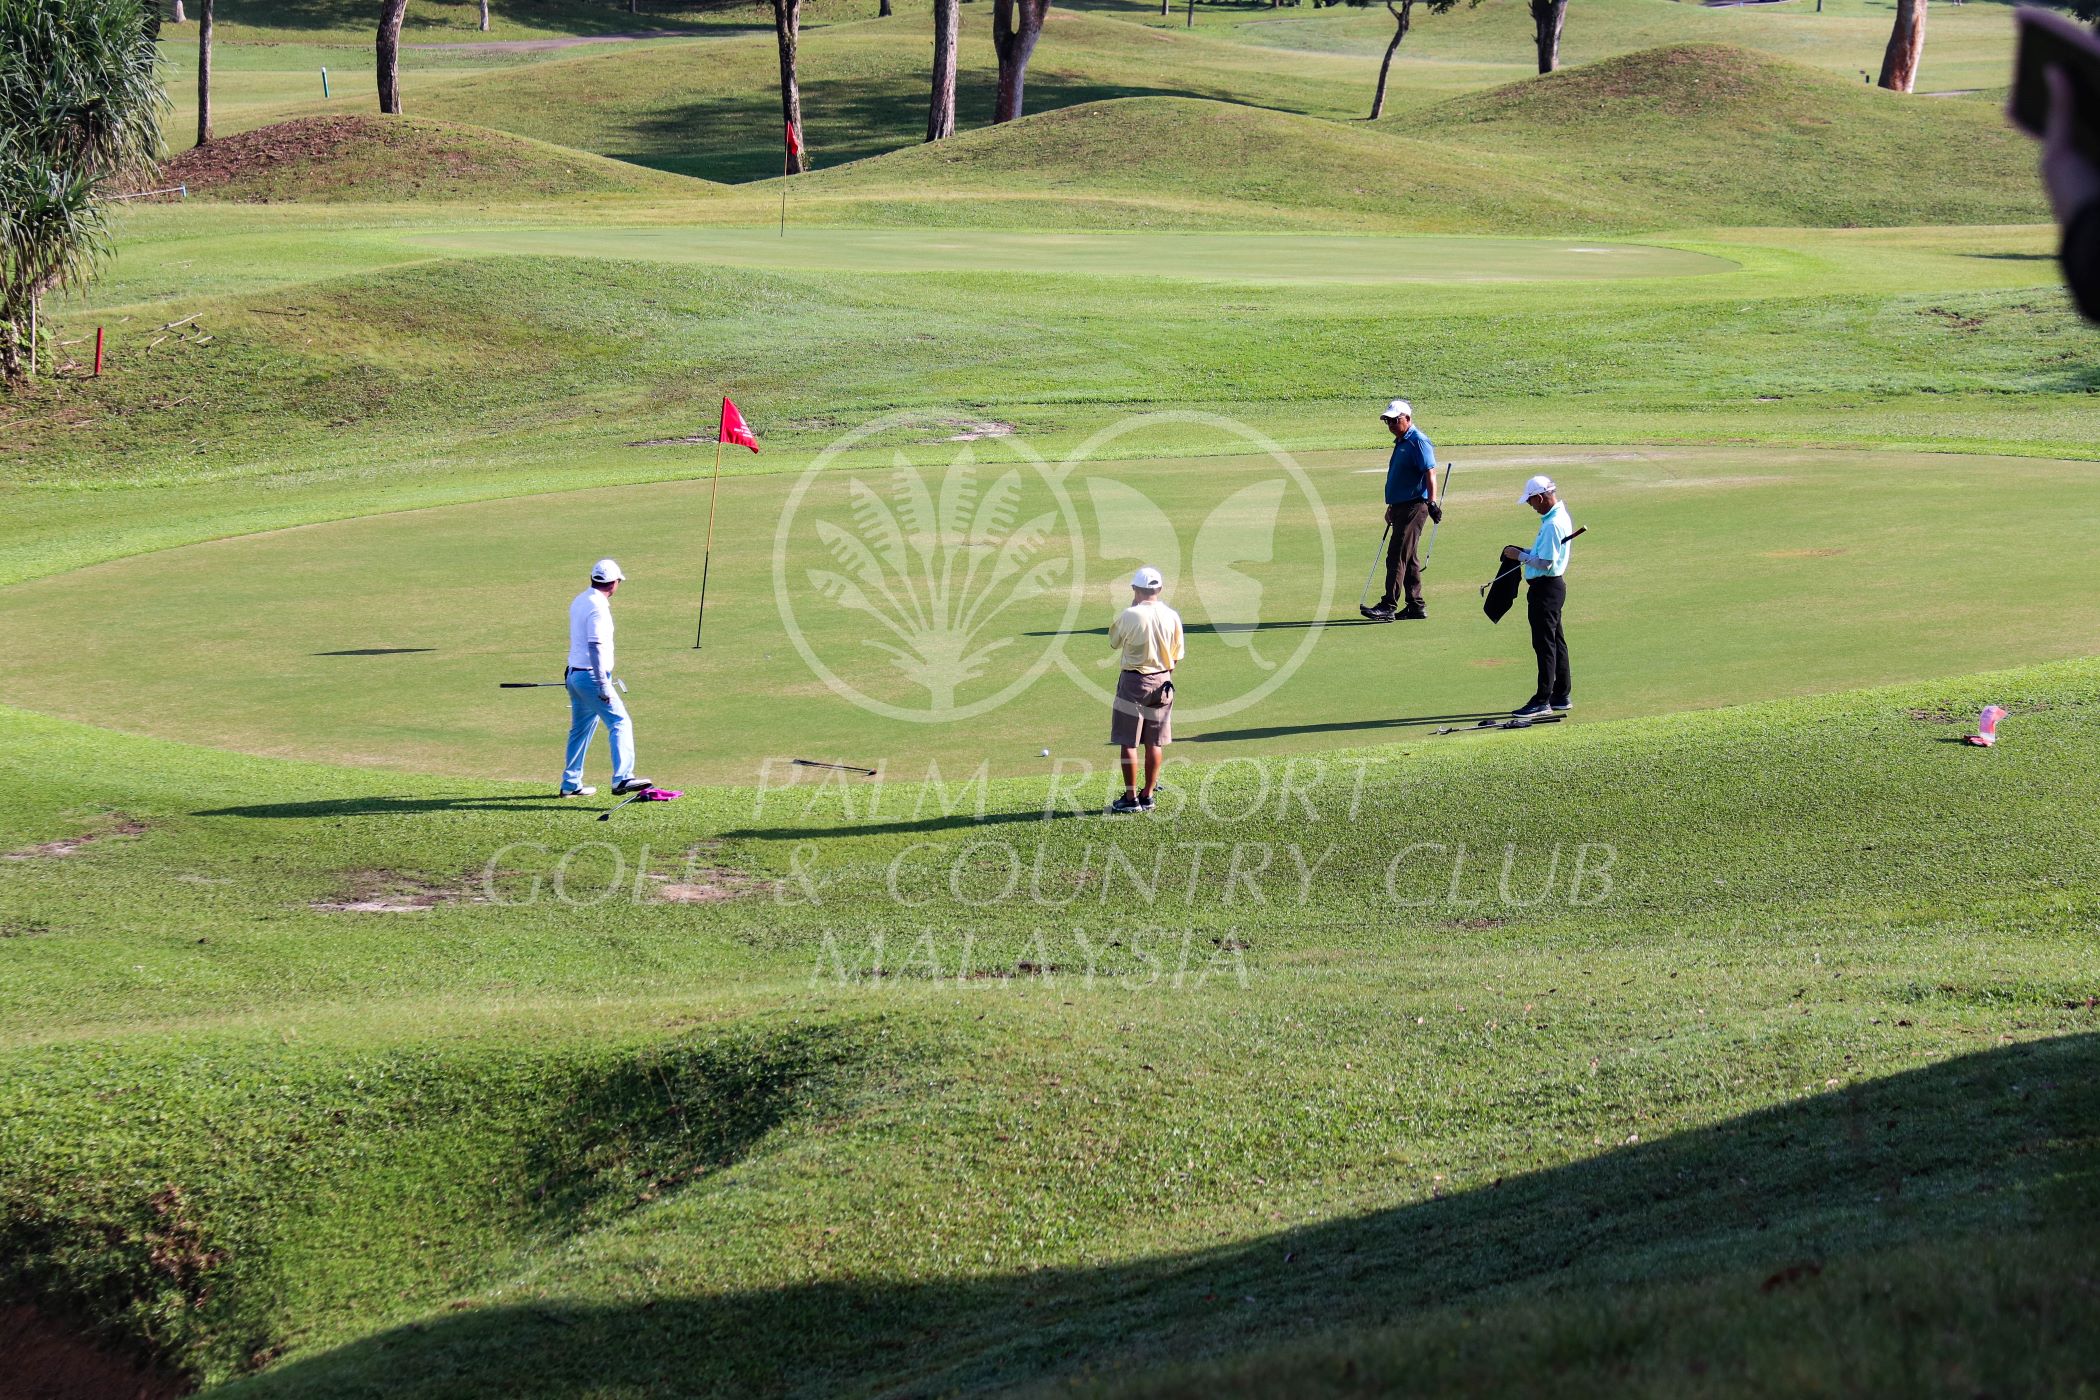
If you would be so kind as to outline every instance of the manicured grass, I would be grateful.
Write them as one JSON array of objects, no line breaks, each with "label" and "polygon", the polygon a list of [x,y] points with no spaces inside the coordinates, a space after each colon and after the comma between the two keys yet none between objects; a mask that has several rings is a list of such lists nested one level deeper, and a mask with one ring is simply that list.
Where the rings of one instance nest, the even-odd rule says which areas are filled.
[{"label": "manicured grass", "polygon": [[[553,781],[568,710],[559,691],[498,692],[499,681],[559,679],[567,605],[592,558],[612,553],[631,576],[621,595],[621,671],[632,682],[646,771],[663,781],[752,782],[796,756],[853,762],[905,774],[1106,769],[1107,621],[1128,597],[1119,582],[1139,562],[1162,566],[1193,633],[1178,700],[1179,755],[1206,763],[1391,740],[1452,745],[1432,732],[1447,717],[1509,711],[1531,692],[1532,666],[1520,619],[1491,629],[1477,609],[1498,548],[1536,532],[1514,492],[1532,471],[1551,469],[1588,527],[1569,603],[1582,721],[1739,703],[2100,651],[2100,632],[2061,612],[2058,569],[2100,498],[2089,464],[1947,456],[1736,450],[1447,449],[1460,463],[1430,585],[1431,625],[1368,628],[1355,617],[1358,589],[1377,540],[1383,452],[1369,433],[1359,453],[1302,455],[1310,499],[1265,456],[1093,462],[1063,481],[1071,515],[1032,470],[1015,470],[1013,520],[1045,514],[1051,539],[1025,562],[1058,571],[1048,592],[1009,606],[970,638],[990,650],[979,674],[958,683],[901,666],[882,625],[820,595],[819,571],[840,570],[872,591],[877,583],[819,542],[817,521],[844,522],[877,547],[848,490],[857,481],[894,500],[888,467],[835,468],[790,507],[791,476],[733,478],[723,494],[705,650],[691,649],[708,495],[705,481],[394,515],[148,556],[0,593],[0,616],[23,663],[0,682],[0,699],[92,722],[245,752],[316,757],[411,772]],[[1926,571],[1908,562],[1919,517],[1962,521],[1934,542]],[[937,443],[958,425],[931,421],[893,440]],[[919,477],[932,494],[962,484],[941,463]],[[977,556],[933,548],[936,574]],[[974,472],[987,499],[1007,468]],[[936,721],[905,723],[855,696]],[[934,707],[992,707],[964,723]]]},{"label": "manicured grass", "polygon": [[[1793,1286],[1946,1301],[1933,1270],[1975,1258],[1973,1240],[2068,1227],[2091,1169],[2090,1035],[2093,983],[2081,935],[2097,821],[2075,795],[2092,753],[2090,662],[2011,675],[1414,751],[1390,746],[1319,770],[1225,769],[1156,822],[1002,820],[1044,810],[1043,783],[996,784],[946,816],[909,788],[720,793],[601,825],[530,790],[379,775],[180,748],[7,713],[8,847],[137,822],[72,856],[0,863],[8,920],[1,1167],[10,1278],[216,1378],[270,1362],[259,1392],[553,1393],[773,1387],[834,1393],[1007,1384],[1260,1352],[1314,1326],[1423,1325],[1457,1338],[1453,1307],[1515,1314],[1526,1337],[1619,1317],[1625,1329],[1546,1349],[1573,1379],[1709,1358],[1727,1391],[1755,1388],[1701,1325],[1714,1294],[1812,1263]],[[1928,1372],[2020,1342],[2053,1374],[2081,1353],[2082,1322],[1958,1307],[1958,1337],[1905,1330],[1907,1363]],[[676,875],[687,852],[786,891],[697,908],[627,895],[637,862]],[[458,895],[420,914],[339,914],[308,907],[380,880]],[[2001,1287],[2070,1297],[2076,1250],[2040,1250]],[[1986,698],[2016,709],[1994,754],[1942,742]],[[1874,1346],[1853,1356],[1870,1378],[1906,1363]],[[564,864],[566,904],[547,893],[561,851],[600,838]],[[1372,1329],[1347,1345],[1369,1359],[1397,1345]]]},{"label": "manicured grass", "polygon": [[[783,239],[776,183],[624,193],[603,163],[491,135],[490,127],[735,180],[776,168],[772,51],[749,6],[674,15],[708,37],[602,49],[473,48],[464,5],[417,5],[404,134],[491,154],[490,179],[453,203],[135,206],[108,276],[52,312],[70,356],[105,325],[111,363],[0,401],[0,617],[19,658],[0,691],[0,1294],[233,1395],[909,1394],[1008,1389],[1134,1394],[2071,1392],[2092,1387],[2096,861],[2094,661],[1955,675],[2095,650],[2067,586],[2093,506],[2092,338],[2061,294],[2029,162],[1984,103],[1898,101],[1734,52],[1677,48],[1524,86],[1524,13],[1501,2],[1423,20],[1397,70],[1393,120],[1361,124],[1383,12],[1208,6],[1188,35],[1125,3],[1052,17],[1023,123],[921,150],[926,17],[816,7],[803,69],[821,174],[794,182]],[[1085,561],[999,617],[976,699],[1069,629],[1073,664],[964,724],[880,719],[827,690],[792,648],[776,595],[836,672],[892,705],[926,698],[809,571],[859,572],[809,527],[852,519],[846,481],[978,455],[980,487],[1019,465],[1014,500],[907,524],[969,557],[1055,500],[1027,468],[1150,409],[1204,410],[1269,434],[1308,468],[1336,518],[1333,594],[1314,516],[1251,445],[1199,416],[1148,420],[1071,475]],[[493,683],[550,676],[581,566],[609,550],[630,567],[620,632],[648,769],[693,787],[669,806],[550,797],[562,697]],[[1114,572],[1165,561],[1197,634],[1160,814],[1109,819],[1095,670]],[[1579,721],[1473,738],[1391,720],[1515,702],[1529,686],[1521,625],[1473,612],[1496,545],[1529,536],[1512,484],[1539,468],[1562,475],[1582,524],[1572,602]],[[1379,403],[1399,391],[1459,467],[1423,627],[1231,630],[1349,613],[1373,538]],[[366,12],[334,0],[227,5],[222,54],[224,131],[312,113],[323,62],[346,112],[370,106]],[[1571,59],[1722,40],[1840,73],[1887,30],[1879,0],[1737,9],[1598,0],[1570,14]],[[638,443],[707,431],[726,391],[765,439],[723,482],[705,651],[689,647],[709,448]],[[2003,68],[2003,10],[1937,9],[1926,85]],[[500,39],[627,28],[619,6],[497,0]],[[811,486],[775,585],[773,530],[800,472],[844,432],[899,408],[924,416],[870,435]],[[411,193],[416,151],[266,193]],[[965,6],[966,125],[988,116],[987,7]],[[884,762],[882,780],[757,764],[789,755]],[[1953,742],[1987,701],[2012,707],[1993,752]],[[1918,228],[1725,228],[1721,222],[1946,223]],[[1280,687],[1242,711],[1204,709],[1275,676]]]}]

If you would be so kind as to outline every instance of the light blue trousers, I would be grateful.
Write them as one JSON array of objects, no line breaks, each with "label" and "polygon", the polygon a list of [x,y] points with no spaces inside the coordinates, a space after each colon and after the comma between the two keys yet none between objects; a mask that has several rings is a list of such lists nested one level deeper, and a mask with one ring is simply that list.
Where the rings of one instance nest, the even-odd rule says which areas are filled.
[{"label": "light blue trousers", "polygon": [[613,766],[613,780],[616,784],[633,777],[635,765],[632,721],[617,690],[612,690],[610,700],[600,700],[597,684],[588,670],[568,673],[566,680],[572,714],[561,787],[565,791],[581,787],[588,748],[601,722],[607,727]]}]

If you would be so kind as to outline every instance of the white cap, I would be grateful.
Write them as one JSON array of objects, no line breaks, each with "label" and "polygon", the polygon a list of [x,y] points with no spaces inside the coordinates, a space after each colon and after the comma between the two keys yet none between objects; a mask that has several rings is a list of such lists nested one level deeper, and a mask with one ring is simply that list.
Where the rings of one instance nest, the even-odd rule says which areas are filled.
[{"label": "white cap", "polygon": [[613,582],[624,580],[624,575],[616,561],[610,558],[604,558],[594,564],[591,571],[591,581],[595,583]]},{"label": "white cap", "polygon": [[1130,587],[1145,591],[1158,591],[1164,587],[1163,577],[1157,569],[1150,566],[1142,566],[1134,573],[1130,581]]},{"label": "white cap", "polygon": [[1397,398],[1389,402],[1381,416],[1381,420],[1389,420],[1402,416],[1412,417],[1412,407],[1409,401]]},{"label": "white cap", "polygon": [[1527,503],[1532,497],[1543,494],[1557,492],[1557,485],[1549,475],[1533,475],[1525,484],[1519,499],[1520,504]]}]

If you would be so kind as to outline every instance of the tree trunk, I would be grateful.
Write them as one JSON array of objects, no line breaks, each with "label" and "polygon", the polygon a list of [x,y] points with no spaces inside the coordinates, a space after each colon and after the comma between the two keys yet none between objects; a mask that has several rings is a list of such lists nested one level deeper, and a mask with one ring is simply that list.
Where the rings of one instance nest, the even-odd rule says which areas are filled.
[{"label": "tree trunk", "polygon": [[490,29],[491,20],[489,0],[480,0],[479,15],[479,31],[485,33]]},{"label": "tree trunk", "polygon": [[1535,40],[1539,75],[1553,73],[1558,68],[1561,37],[1565,19],[1567,0],[1531,0],[1531,8],[1535,26]]},{"label": "tree trunk", "polygon": [[1390,68],[1396,53],[1410,27],[1412,10],[1415,0],[1403,0],[1397,9],[1390,0],[1386,0],[1386,6],[1395,18],[1396,26],[1394,35],[1386,48],[1379,72],[1370,118],[1375,121],[1382,116],[1387,92]]},{"label": "tree trunk", "polygon": [[184,0],[172,0],[172,23],[179,24],[187,22],[184,5]]},{"label": "tree trunk", "polygon": [[202,146],[212,141],[212,97],[211,92],[213,49],[214,0],[202,0],[199,19],[198,88],[198,118],[196,144]]},{"label": "tree trunk", "polygon": [[934,52],[927,141],[932,142],[954,135],[957,73],[957,36],[959,28],[959,0],[934,0]]},{"label": "tree trunk", "polygon": [[772,0],[779,59],[783,122],[796,132],[801,149],[788,151],[784,172],[791,175],[807,171],[807,147],[801,120],[797,60],[801,0]]},{"label": "tree trunk", "polygon": [[1022,115],[1026,70],[1042,29],[1049,0],[996,0],[993,19],[993,35],[998,64],[998,78],[994,117],[995,124],[1010,121]]},{"label": "tree trunk", "polygon": [[1885,52],[1878,82],[1880,86],[1895,92],[1908,93],[1913,91],[1925,41],[1928,0],[1897,0],[1896,17]]},{"label": "tree trunk", "polygon": [[408,0],[382,0],[381,13],[377,37],[377,79],[380,110],[383,114],[401,115],[402,107],[398,76],[398,54],[400,33]]},{"label": "tree trunk", "polygon": [[892,17],[893,13],[892,0],[880,0],[878,13],[878,17]]}]

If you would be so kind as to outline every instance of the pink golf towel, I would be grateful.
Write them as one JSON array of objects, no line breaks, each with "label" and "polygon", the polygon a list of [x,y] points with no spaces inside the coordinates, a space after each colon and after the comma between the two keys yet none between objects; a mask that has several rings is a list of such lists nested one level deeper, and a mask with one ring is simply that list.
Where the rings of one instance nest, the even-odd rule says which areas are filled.
[{"label": "pink golf towel", "polygon": [[1992,704],[1986,706],[1979,715],[1977,734],[1964,737],[1964,744],[1980,747],[1992,747],[1995,743],[1997,725],[2008,712],[2000,705]]},{"label": "pink golf towel", "polygon": [[642,793],[639,800],[653,802],[663,802],[678,799],[683,795],[681,790],[672,790],[660,788],[649,788]]}]

